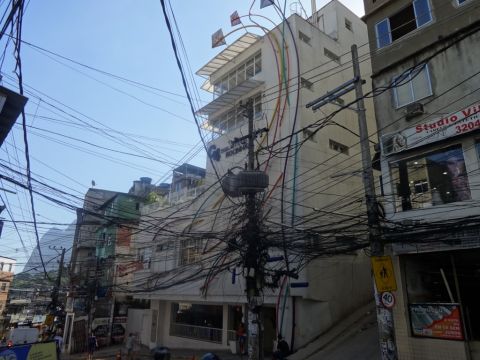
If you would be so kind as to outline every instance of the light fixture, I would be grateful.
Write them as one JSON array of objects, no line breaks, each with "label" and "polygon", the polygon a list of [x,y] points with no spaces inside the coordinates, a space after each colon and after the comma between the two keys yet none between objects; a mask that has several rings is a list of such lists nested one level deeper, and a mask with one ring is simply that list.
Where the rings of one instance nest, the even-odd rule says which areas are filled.
[{"label": "light fixture", "polygon": [[444,173],[443,171],[443,175],[447,175],[447,174],[446,170]]}]

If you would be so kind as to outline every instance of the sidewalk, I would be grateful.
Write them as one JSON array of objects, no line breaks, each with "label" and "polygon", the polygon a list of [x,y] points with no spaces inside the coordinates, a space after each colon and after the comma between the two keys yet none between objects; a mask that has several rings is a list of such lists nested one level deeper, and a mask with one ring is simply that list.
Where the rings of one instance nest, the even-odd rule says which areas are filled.
[{"label": "sidewalk", "polygon": [[[124,345],[116,345],[112,346],[101,348],[94,353],[93,360],[111,360],[116,358],[116,354],[120,351],[122,354],[122,360],[126,360],[125,347]],[[211,351],[206,350],[176,349],[171,349],[171,360],[200,360],[202,356]],[[153,360],[153,353],[146,347],[142,346],[134,352],[132,360],[145,360],[149,359]],[[247,356],[235,355],[230,352],[224,351],[212,351],[222,360],[241,360],[239,359],[247,360]],[[62,354],[61,360],[85,360],[89,357],[87,353],[81,353],[77,354]]]}]

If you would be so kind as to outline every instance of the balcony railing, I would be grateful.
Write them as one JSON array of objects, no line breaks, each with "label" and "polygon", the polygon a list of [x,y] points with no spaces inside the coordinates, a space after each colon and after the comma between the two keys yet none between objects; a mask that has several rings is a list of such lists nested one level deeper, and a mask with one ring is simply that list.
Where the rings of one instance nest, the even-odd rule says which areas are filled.
[{"label": "balcony railing", "polygon": [[189,338],[218,343],[222,343],[222,329],[216,328],[197,326],[192,325],[175,323],[170,323],[170,335],[175,336]]},{"label": "balcony railing", "polygon": [[173,204],[186,201],[195,198],[199,195],[205,190],[205,186],[198,186],[193,188],[180,190],[181,191],[171,192],[170,195],[169,199],[171,204]]}]

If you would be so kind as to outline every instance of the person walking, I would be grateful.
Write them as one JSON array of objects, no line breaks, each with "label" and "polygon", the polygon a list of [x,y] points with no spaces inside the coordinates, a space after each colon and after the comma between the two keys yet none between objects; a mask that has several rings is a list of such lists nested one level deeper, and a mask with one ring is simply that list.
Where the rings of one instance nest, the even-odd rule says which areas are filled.
[{"label": "person walking", "polygon": [[94,334],[92,333],[90,333],[90,334],[87,341],[88,355],[88,360],[93,360],[93,355],[98,346],[97,340]]},{"label": "person walking", "polygon": [[244,355],[246,351],[245,350],[246,336],[246,332],[245,327],[243,322],[240,322],[240,324],[238,326],[236,333],[237,338],[239,347],[239,351],[240,355]]},{"label": "person walking", "polygon": [[126,340],[125,344],[127,352],[127,360],[132,360],[133,358],[134,339],[134,337],[132,333],[129,333],[129,335]]}]

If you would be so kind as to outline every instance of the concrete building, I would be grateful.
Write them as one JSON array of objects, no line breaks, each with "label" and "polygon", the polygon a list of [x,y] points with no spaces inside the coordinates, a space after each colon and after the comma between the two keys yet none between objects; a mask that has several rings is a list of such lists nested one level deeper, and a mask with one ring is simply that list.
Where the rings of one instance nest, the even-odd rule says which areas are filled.
[{"label": "concrete building", "polygon": [[394,319],[396,340],[400,359],[480,359],[480,320],[478,287],[480,283],[479,250],[480,243],[479,230],[479,142],[478,129],[480,125],[478,85],[480,45],[479,1],[451,0],[365,0],[365,20],[369,30],[372,61],[375,110],[382,147],[381,160],[386,225],[385,240],[392,243],[390,250],[393,256],[398,289],[395,293]]},{"label": "concrete building", "polygon": [[4,327],[7,319],[4,317],[9,293],[10,285],[13,280],[14,273],[14,269],[16,262],[16,260],[6,257],[0,256],[0,331],[2,332],[5,330]]},{"label": "concrete building", "polygon": [[[202,89],[212,92],[212,101],[197,111],[204,121],[203,129],[208,135],[208,156],[205,181],[195,198],[176,203],[164,202],[143,207],[139,235],[135,238],[136,246],[149,251],[149,267],[135,273],[136,297],[150,300],[151,309],[144,319],[152,325],[140,333],[143,344],[200,349],[227,349],[235,340],[235,330],[240,322],[247,322],[245,284],[235,245],[224,240],[237,230],[244,211],[242,200],[226,197],[219,184],[219,178],[231,171],[243,169],[247,160],[246,143],[237,140],[249,132],[241,105],[252,99],[254,112],[254,127],[258,134],[256,141],[256,164],[269,175],[270,184],[261,201],[265,224],[274,233],[284,226],[301,249],[320,249],[330,257],[312,260],[306,250],[298,257],[288,255],[292,268],[302,268],[296,280],[279,274],[278,285],[263,291],[264,350],[270,352],[277,333],[281,333],[295,350],[304,346],[360,306],[373,299],[368,258],[361,252],[355,251],[356,244],[365,241],[365,222],[357,216],[364,214],[361,173],[357,113],[345,108],[333,117],[326,116],[355,100],[354,93],[349,93],[315,113],[304,105],[353,78],[350,49],[352,44],[364,45],[359,48],[363,77],[370,75],[366,25],[340,2],[333,0],[307,20],[296,13],[262,36],[247,32],[240,36],[235,33],[225,40],[230,44],[196,73],[205,79]],[[375,132],[371,101],[366,100],[370,131]],[[272,272],[282,273],[283,264],[268,265]],[[279,248],[271,247],[270,255],[283,253]],[[155,218],[155,232],[141,231],[150,228]]]}]

